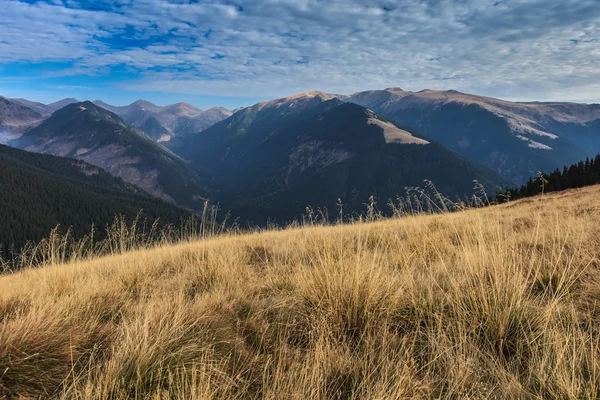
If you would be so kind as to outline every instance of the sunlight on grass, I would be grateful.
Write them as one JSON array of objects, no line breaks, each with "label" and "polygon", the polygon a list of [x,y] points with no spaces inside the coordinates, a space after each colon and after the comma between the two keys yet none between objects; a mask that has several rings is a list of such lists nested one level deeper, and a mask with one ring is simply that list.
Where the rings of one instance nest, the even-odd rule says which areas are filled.
[{"label": "sunlight on grass", "polygon": [[443,214],[416,216],[400,211],[396,218],[331,226],[309,226],[244,234],[234,233],[138,250],[131,244],[109,256],[48,262],[44,268],[30,269],[0,277],[0,396],[31,398],[49,397],[88,399],[115,398],[256,399],[525,398],[600,398],[600,267],[600,187],[594,186],[496,206]]}]

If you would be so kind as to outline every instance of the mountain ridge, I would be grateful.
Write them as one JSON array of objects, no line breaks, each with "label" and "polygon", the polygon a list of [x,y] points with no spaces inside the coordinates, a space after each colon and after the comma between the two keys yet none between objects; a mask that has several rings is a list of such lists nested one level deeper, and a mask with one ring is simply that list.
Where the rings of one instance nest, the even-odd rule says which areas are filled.
[{"label": "mountain ridge", "polygon": [[214,107],[208,110],[202,110],[187,103],[181,102],[164,106],[159,106],[141,99],[125,106],[113,106],[98,100],[94,101],[94,104],[117,114],[133,126],[146,132],[156,141],[170,147],[170,141],[191,134],[199,132],[231,115],[231,111],[221,107]]},{"label": "mountain ridge", "polygon": [[155,196],[191,209],[201,208],[203,199],[207,198],[208,190],[200,183],[202,179],[196,169],[164,147],[158,144],[141,131],[132,128],[118,116],[87,101],[71,104],[57,111],[38,126],[26,132],[11,144],[26,150],[81,159],[105,169],[112,174],[145,190]]},{"label": "mountain ridge", "polygon": [[550,102],[515,102],[462,93],[454,90],[443,91],[426,89],[419,92],[404,91],[397,88],[374,90],[339,96],[343,100],[357,103],[401,124],[421,132],[472,160],[483,163],[506,177],[520,183],[541,170],[548,170],[591,156],[600,151],[600,130],[600,105],[590,104]]},{"label": "mountain ridge", "polygon": [[263,223],[270,218],[283,222],[299,217],[310,206],[334,211],[339,200],[351,212],[358,212],[372,195],[384,202],[406,193],[406,187],[423,185],[424,180],[428,179],[439,185],[440,191],[447,194],[472,194],[475,178],[492,192],[508,183],[488,169],[473,163],[427,138],[417,136],[358,104],[345,102],[335,97],[312,92],[306,95],[297,95],[273,101],[259,103],[241,110],[188,140],[178,151],[180,155],[208,171],[217,188],[221,204],[233,214],[246,220],[254,218],[253,222]]}]

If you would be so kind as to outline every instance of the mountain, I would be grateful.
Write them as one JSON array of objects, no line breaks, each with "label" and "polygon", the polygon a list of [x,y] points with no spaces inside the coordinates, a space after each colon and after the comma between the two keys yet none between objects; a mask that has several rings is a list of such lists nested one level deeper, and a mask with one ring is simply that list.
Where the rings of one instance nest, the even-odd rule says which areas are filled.
[{"label": "mountain", "polygon": [[191,119],[200,115],[204,112],[203,111],[187,103],[183,102],[178,103],[161,107],[156,111],[157,118],[163,125],[169,129],[171,129],[177,124],[180,119]]},{"label": "mountain", "polygon": [[119,115],[119,110],[124,107],[110,105],[100,100],[94,100],[92,103],[97,106],[111,112],[116,114]]},{"label": "mountain", "polygon": [[47,116],[53,113],[55,110],[51,107],[45,104],[37,102],[26,100],[28,99],[18,98],[14,98],[16,99],[11,99],[9,100],[15,101],[37,112],[43,116]]},{"label": "mountain", "polygon": [[30,108],[14,100],[5,98],[0,96],[0,143],[5,143],[16,138],[22,134],[22,132],[39,123],[44,119],[44,116]]},{"label": "mountain", "polygon": [[51,108],[51,109],[55,111],[60,109],[66,106],[72,104],[77,103],[80,101],[74,98],[66,98],[56,102],[48,104],[47,106]]},{"label": "mountain", "polygon": [[170,133],[160,123],[155,117],[154,114],[161,108],[147,101],[139,100],[128,106],[112,106],[96,99],[93,103],[98,106],[114,113],[122,118],[132,126],[145,132],[149,137],[158,142],[164,141],[164,138]]},{"label": "mountain", "polygon": [[179,141],[170,142],[174,139],[199,132],[232,115],[231,112],[221,107],[217,107],[204,111],[184,102],[161,107],[143,100],[139,100],[127,106],[112,106],[96,99],[94,104],[117,114],[133,126],[147,133],[151,138],[170,147],[179,143]]},{"label": "mountain", "polygon": [[462,93],[453,90],[443,91],[425,90],[418,92],[405,91],[399,88],[368,91],[338,98],[364,106],[402,125],[420,132],[472,160],[483,163],[505,177],[519,183],[524,181],[541,170],[551,170],[559,166],[571,163],[600,152],[600,104],[554,103],[519,103]]},{"label": "mountain", "polygon": [[6,258],[10,256],[12,248],[19,250],[29,241],[36,242],[48,236],[50,230],[60,224],[63,228],[72,227],[74,236],[79,238],[87,234],[93,224],[98,229],[97,238],[101,239],[105,225],[112,223],[115,214],[123,215],[127,220],[133,220],[139,211],[143,210],[150,223],[159,218],[164,223],[179,224],[182,218],[189,218],[189,213],[177,207],[150,196],[139,189],[113,176],[99,168],[79,160],[34,153],[0,145],[0,215],[0,256]]},{"label": "mountain", "polygon": [[241,110],[232,116],[189,138],[178,150],[180,155],[209,172],[218,190],[222,205],[244,220],[261,223],[270,218],[280,222],[299,217],[308,205],[314,208],[325,207],[333,214],[339,198],[347,212],[362,211],[370,196],[374,195],[382,203],[406,193],[406,187],[422,186],[425,179],[433,181],[441,192],[453,196],[473,193],[473,179],[478,180],[492,193],[507,183],[491,170],[474,163],[434,142],[417,136],[362,106],[346,102],[320,92],[310,92],[303,94],[261,103]]},{"label": "mountain", "polygon": [[188,163],[152,140],[142,132],[131,127],[115,114],[86,101],[81,103],[73,103],[57,111],[37,127],[28,131],[10,144],[26,150],[80,159],[104,169],[113,175],[139,187],[151,194],[164,200],[192,209],[200,208],[208,193],[197,170]]}]

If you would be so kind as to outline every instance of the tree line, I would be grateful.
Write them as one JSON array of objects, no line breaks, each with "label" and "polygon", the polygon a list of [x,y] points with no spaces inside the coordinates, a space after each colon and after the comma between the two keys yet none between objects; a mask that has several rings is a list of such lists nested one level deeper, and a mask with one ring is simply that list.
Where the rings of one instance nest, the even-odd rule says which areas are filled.
[{"label": "tree line", "polygon": [[502,203],[513,200],[534,196],[539,194],[575,188],[579,188],[600,183],[600,153],[595,158],[586,158],[586,160],[562,168],[558,168],[549,173],[542,172],[538,177],[529,179],[527,183],[519,187],[509,189],[496,195],[497,202]]}]

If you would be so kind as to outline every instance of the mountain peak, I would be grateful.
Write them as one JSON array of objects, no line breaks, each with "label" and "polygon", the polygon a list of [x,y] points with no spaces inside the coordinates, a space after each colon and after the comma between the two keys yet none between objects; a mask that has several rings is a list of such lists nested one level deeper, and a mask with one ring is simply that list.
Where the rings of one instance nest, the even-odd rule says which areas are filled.
[{"label": "mountain peak", "polygon": [[184,102],[179,102],[174,104],[170,105],[184,108],[192,108],[197,109],[197,107],[195,107],[188,103]]},{"label": "mountain peak", "polygon": [[91,101],[87,100],[81,102],[71,103],[55,112],[48,120],[61,120],[65,121],[70,120],[70,121],[79,119],[78,114],[84,118],[91,118],[97,120],[110,121],[111,123],[115,123],[120,126],[124,126],[125,124],[118,116],[111,111],[100,106]]},{"label": "mountain peak", "polygon": [[211,108],[205,111],[208,111],[206,112],[213,111],[224,112],[228,113],[232,113],[232,110],[229,110],[223,107],[219,106],[216,106]]},{"label": "mountain peak", "polygon": [[154,104],[146,100],[142,99],[138,99],[131,104],[147,104],[154,105]]},{"label": "mountain peak", "polygon": [[129,106],[136,106],[140,108],[149,110],[150,111],[156,111],[161,108],[160,107],[148,101],[142,99],[138,99]]},{"label": "mountain peak", "polygon": [[310,91],[302,93],[282,98],[284,99],[293,100],[298,99],[309,98],[313,98],[317,97],[321,98],[325,100],[329,100],[335,97],[333,95],[325,93],[321,91]]},{"label": "mountain peak", "polygon": [[309,91],[307,92],[301,93],[294,95],[261,102],[256,104],[260,109],[267,107],[273,106],[278,107],[296,107],[300,104],[311,104],[315,100],[323,102],[338,98],[336,96],[319,91]]},{"label": "mountain peak", "polygon": [[174,114],[178,116],[187,116],[192,117],[198,115],[204,111],[188,103],[184,102],[179,102],[177,103],[160,107],[160,112],[164,114]]}]

